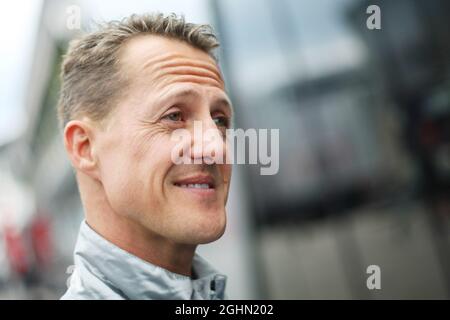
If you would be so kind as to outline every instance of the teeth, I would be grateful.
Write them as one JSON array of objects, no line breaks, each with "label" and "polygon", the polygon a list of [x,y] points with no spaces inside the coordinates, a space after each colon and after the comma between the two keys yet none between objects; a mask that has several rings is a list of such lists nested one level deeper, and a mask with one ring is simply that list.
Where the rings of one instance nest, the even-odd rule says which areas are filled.
[{"label": "teeth", "polygon": [[205,189],[209,189],[209,185],[207,184],[180,184],[180,187],[187,188],[192,188]]}]

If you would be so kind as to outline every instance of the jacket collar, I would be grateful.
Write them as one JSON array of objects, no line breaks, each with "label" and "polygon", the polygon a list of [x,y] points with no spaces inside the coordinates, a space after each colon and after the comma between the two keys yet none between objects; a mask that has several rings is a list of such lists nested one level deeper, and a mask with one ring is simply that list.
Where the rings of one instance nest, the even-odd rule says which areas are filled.
[{"label": "jacket collar", "polygon": [[207,261],[195,253],[192,264],[195,279],[179,274],[174,273],[139,258],[118,247],[104,238],[92,229],[87,223],[83,220],[75,249],[75,268],[79,276],[83,279],[83,273],[89,272],[88,278],[95,277],[108,285],[113,290],[128,299],[225,299],[226,276],[218,273]]}]

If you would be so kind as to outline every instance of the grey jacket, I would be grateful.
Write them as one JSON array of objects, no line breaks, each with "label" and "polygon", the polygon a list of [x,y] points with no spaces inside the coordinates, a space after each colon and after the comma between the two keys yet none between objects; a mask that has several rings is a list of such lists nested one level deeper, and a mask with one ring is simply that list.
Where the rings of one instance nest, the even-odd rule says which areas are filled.
[{"label": "grey jacket", "polygon": [[225,299],[226,276],[218,273],[202,258],[196,253],[193,260],[193,271],[196,276],[195,279],[182,275],[174,273],[145,261],[121,249],[98,234],[83,220],[75,247],[74,258],[75,265],[67,292],[63,295],[62,300],[85,299],[175,299],[216,300]]}]

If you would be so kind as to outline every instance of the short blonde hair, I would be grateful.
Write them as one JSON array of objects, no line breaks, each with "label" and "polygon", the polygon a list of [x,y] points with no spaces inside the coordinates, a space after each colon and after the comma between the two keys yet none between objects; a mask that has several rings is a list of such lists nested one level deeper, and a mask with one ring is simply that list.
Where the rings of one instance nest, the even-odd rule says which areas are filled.
[{"label": "short blonde hair", "polygon": [[119,51],[127,40],[138,35],[148,34],[155,35],[181,40],[207,53],[217,61],[214,50],[220,45],[210,25],[199,25],[185,22],[184,16],[179,17],[174,14],[166,15],[159,13],[153,14],[133,15],[120,21],[114,21],[101,25],[98,30],[71,41],[68,50],[63,59],[61,74],[61,88],[58,106],[58,116],[61,129],[64,129],[67,122],[81,115],[85,115],[96,121],[102,120],[109,114],[118,98],[122,93],[127,84],[126,77],[122,76],[123,72],[120,67],[118,60]]}]

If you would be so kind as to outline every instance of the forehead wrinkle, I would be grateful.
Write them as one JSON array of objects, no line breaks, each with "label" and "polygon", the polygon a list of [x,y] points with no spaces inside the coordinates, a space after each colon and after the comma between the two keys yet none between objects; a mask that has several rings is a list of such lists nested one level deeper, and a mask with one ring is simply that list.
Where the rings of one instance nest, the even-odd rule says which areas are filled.
[{"label": "forehead wrinkle", "polygon": [[[143,64],[142,69],[146,69],[149,68],[153,69],[156,67],[160,68],[181,65],[193,66],[200,67],[207,69],[215,74],[218,78],[222,77],[220,72],[217,66],[214,62],[207,62],[200,59],[189,58],[184,55],[177,53],[171,53],[166,53],[157,55],[149,59],[145,58],[146,62]],[[209,55],[208,58],[213,59],[209,57]]]},{"label": "forehead wrinkle", "polygon": [[191,75],[208,77],[220,83],[221,83],[224,88],[222,76],[216,65],[211,63],[205,62],[198,59],[187,58],[179,54],[164,54],[163,59],[155,58],[145,64],[145,66],[153,79],[151,80],[156,80],[165,75]]},{"label": "forehead wrinkle", "polygon": [[211,63],[195,59],[183,57],[177,57],[174,59],[166,60],[155,62],[156,67],[163,69],[164,68],[181,66],[192,67],[203,69],[207,70],[215,75],[217,78],[221,79],[222,77],[217,65],[215,63]]},{"label": "forehead wrinkle", "polygon": [[168,52],[170,53],[159,54],[155,56],[154,54],[151,54],[152,57],[149,58],[145,57],[145,62],[142,66],[142,69],[145,69],[151,67],[156,64],[160,62],[166,61],[171,59],[171,58],[175,59],[176,58],[183,58],[184,56],[178,53]]},{"label": "forehead wrinkle", "polygon": [[201,78],[206,78],[203,80],[211,80],[221,85],[222,85],[221,79],[216,77],[215,74],[206,69],[194,67],[186,66],[177,66],[173,67],[168,67],[161,69],[155,70],[152,74],[152,80],[156,82],[162,78],[171,76],[175,77],[180,76],[191,76]]},{"label": "forehead wrinkle", "polygon": [[155,90],[160,90],[166,86],[176,83],[191,83],[195,84],[206,85],[217,88],[224,91],[224,84],[213,79],[205,77],[192,75],[180,75],[172,76],[168,75],[162,76],[160,80],[155,82],[154,86]]}]

